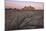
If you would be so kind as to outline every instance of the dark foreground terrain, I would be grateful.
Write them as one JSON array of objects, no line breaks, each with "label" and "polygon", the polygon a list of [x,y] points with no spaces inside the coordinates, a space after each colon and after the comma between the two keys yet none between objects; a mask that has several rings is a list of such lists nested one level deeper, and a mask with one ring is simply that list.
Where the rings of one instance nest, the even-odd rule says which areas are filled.
[{"label": "dark foreground terrain", "polygon": [[43,10],[39,10],[29,11],[21,11],[11,10],[7,10],[5,11],[5,15],[6,19],[5,17],[6,24],[5,22],[6,27],[5,25],[7,31],[8,28],[8,30],[12,30],[25,29],[34,29],[43,28],[44,23],[43,25],[44,20],[43,22],[44,18],[44,11]]}]

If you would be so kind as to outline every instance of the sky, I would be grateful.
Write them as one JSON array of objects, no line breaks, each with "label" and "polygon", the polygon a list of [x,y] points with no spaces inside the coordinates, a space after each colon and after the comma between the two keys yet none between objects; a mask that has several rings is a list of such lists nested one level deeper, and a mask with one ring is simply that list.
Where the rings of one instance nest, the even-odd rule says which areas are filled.
[{"label": "sky", "polygon": [[35,8],[36,9],[44,9],[44,3],[42,2],[35,2],[27,1],[23,1],[11,0],[6,0],[5,5],[6,8],[16,8],[20,9],[24,7],[25,6],[31,6]]}]

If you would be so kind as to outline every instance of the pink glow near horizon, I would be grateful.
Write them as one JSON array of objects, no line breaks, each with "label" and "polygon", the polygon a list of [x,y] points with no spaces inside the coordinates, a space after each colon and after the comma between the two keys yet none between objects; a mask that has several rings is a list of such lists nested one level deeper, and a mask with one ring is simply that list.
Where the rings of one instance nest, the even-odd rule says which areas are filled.
[{"label": "pink glow near horizon", "polygon": [[32,6],[36,8],[37,9],[43,9],[45,7],[43,5],[45,4],[38,2],[40,3],[36,2],[27,2],[21,1],[23,2],[19,1],[13,1],[9,0],[11,1],[6,1],[6,6],[5,4],[6,8],[16,8],[20,9],[24,7],[25,6]]}]

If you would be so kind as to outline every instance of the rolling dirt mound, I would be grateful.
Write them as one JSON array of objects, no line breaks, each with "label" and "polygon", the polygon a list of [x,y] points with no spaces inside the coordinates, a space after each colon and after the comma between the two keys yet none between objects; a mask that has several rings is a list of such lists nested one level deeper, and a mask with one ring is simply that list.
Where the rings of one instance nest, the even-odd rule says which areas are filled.
[{"label": "rolling dirt mound", "polygon": [[11,10],[7,10],[5,16],[6,14],[6,23],[7,27],[9,30],[20,29],[27,29],[31,28],[29,29],[39,28],[43,28],[43,21],[44,17],[43,19],[44,15],[44,11],[42,10],[29,11],[17,11]]}]

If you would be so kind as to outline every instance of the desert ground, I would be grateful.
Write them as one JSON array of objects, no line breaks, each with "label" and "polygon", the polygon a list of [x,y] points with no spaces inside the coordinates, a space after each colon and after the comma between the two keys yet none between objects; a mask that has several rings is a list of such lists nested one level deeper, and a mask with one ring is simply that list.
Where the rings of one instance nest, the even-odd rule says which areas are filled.
[{"label": "desert ground", "polygon": [[22,10],[18,11],[14,10],[5,10],[5,23],[6,27],[5,25],[7,31],[7,28],[9,30],[13,30],[26,29],[32,29],[43,28],[44,24],[42,23],[44,23],[43,19],[44,21],[44,11],[42,10],[30,10],[32,11],[24,10],[26,11]]}]

